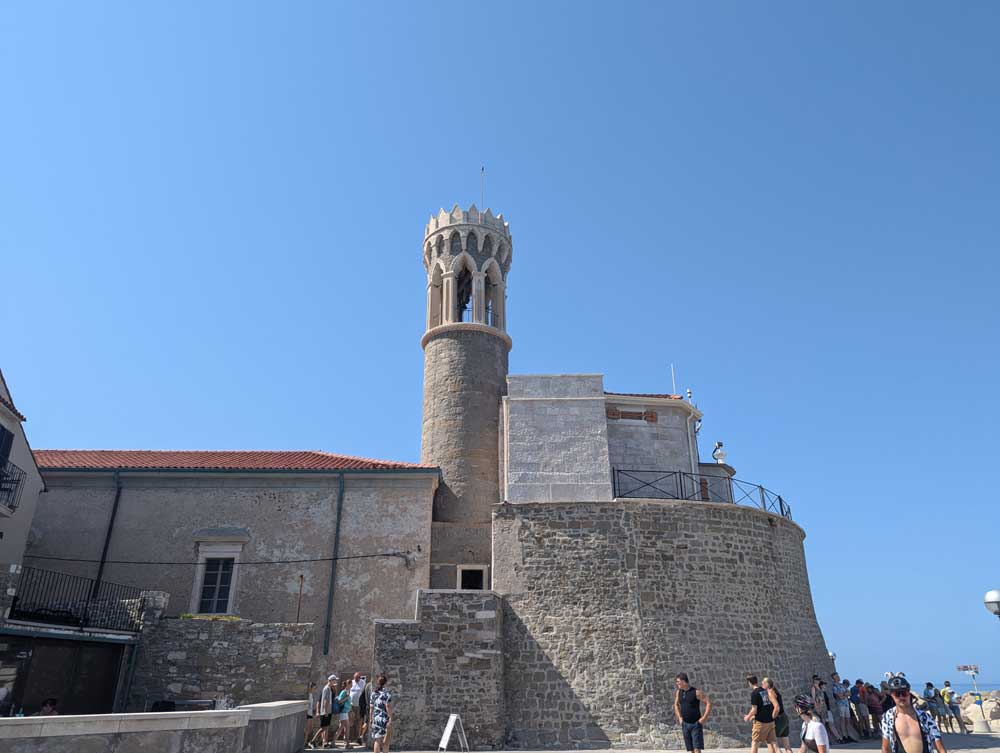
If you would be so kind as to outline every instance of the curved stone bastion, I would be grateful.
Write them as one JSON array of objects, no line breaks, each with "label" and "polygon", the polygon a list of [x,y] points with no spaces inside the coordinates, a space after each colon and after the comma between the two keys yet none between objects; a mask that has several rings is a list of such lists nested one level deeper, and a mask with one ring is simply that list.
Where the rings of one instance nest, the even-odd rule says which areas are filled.
[{"label": "curved stone bastion", "polygon": [[814,613],[803,547],[804,531],[788,519],[736,504],[631,499],[600,502],[505,504],[495,507],[493,519],[494,591],[503,596],[504,712],[508,746],[523,748],[570,746],[590,747],[619,743],[640,747],[683,748],[681,730],[673,712],[676,673],[688,672],[692,684],[706,692],[715,704],[706,727],[706,748],[742,746],[749,741],[749,725],[741,719],[749,707],[748,672],[772,678],[787,702],[808,688],[814,672],[827,676],[834,670]]}]

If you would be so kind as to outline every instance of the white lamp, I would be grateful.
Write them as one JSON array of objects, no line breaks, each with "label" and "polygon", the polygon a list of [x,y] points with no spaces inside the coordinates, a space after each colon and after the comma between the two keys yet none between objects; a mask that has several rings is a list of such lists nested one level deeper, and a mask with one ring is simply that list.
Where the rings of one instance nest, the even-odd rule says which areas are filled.
[{"label": "white lamp", "polygon": [[994,589],[986,593],[984,597],[984,604],[988,611],[999,618],[1000,618],[1000,590]]}]

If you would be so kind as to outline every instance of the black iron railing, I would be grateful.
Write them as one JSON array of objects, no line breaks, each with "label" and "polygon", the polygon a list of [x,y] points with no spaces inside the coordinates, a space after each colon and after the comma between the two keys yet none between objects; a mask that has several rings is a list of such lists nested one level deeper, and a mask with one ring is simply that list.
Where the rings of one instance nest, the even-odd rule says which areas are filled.
[{"label": "black iron railing", "polygon": [[143,609],[142,589],[136,587],[102,581],[24,566],[10,610],[10,619],[87,628],[139,632],[142,623]]},{"label": "black iron railing", "polygon": [[760,485],[721,475],[697,474],[679,471],[637,470],[613,469],[613,489],[615,498],[671,499],[741,504],[758,508],[791,519],[791,509],[781,496]]},{"label": "black iron railing", "polygon": [[15,510],[18,506],[26,474],[23,470],[11,462],[0,465],[0,505],[11,511]]}]

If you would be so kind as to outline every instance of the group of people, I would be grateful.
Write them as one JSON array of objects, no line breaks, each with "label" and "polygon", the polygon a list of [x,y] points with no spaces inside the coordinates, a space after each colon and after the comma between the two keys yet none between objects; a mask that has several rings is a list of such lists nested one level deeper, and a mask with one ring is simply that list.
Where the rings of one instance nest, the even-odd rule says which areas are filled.
[{"label": "group of people", "polygon": [[[912,692],[909,682],[902,673],[891,676],[877,687],[860,679],[852,685],[834,672],[830,686],[819,676],[814,674],[810,693],[795,696],[792,712],[802,721],[800,753],[828,753],[832,740],[841,745],[880,734],[883,753],[933,753],[946,753],[941,738],[940,724],[953,731],[952,720],[957,720],[960,732],[967,733],[959,705],[959,697],[947,680],[940,691],[928,682],[921,700]],[[743,720],[751,723],[751,753],[757,753],[761,745],[765,745],[770,753],[792,753],[789,738],[789,715],[782,696],[773,680],[766,677],[759,681],[757,675],[747,675],[746,681],[751,691],[749,709]],[[675,679],[676,688],[674,710],[682,729],[686,750],[690,753],[701,753],[704,747],[704,724],[712,709],[712,702],[704,692],[692,686],[686,673],[679,673]]]},{"label": "group of people", "polygon": [[[882,734],[881,726],[884,714],[896,705],[890,684],[892,677],[876,686],[859,678],[852,685],[847,681],[841,681],[839,675],[834,672],[828,691],[826,681],[814,674],[810,696],[817,714],[823,719],[832,740],[841,743],[851,743],[855,733],[864,740]],[[928,710],[939,727],[945,727],[950,732],[955,732],[955,721],[960,732],[967,733],[959,704],[959,695],[951,686],[950,681],[945,681],[943,689],[939,690],[930,682],[926,683],[922,701],[916,698],[912,699],[916,707]]]},{"label": "group of people", "polygon": [[336,747],[337,740],[343,740],[345,751],[355,746],[365,747],[366,735],[370,734],[374,744],[374,753],[388,753],[392,716],[392,697],[385,674],[377,676],[374,690],[370,687],[366,677],[356,672],[351,679],[346,679],[341,683],[338,674],[331,674],[319,694],[315,682],[310,682],[307,694],[307,721],[305,733],[305,748],[310,749]]},{"label": "group of people", "polygon": [[[946,753],[940,729],[929,711],[917,707],[918,698],[912,692],[910,684],[902,673],[892,676],[873,692],[879,699],[877,720],[882,740],[882,753],[931,753],[932,748],[936,753]],[[825,719],[816,704],[817,693],[798,695],[793,703],[803,723],[802,742],[800,753],[828,753],[831,733],[835,738],[839,729],[835,721],[831,726],[829,714]],[[840,694],[843,684],[835,674],[835,683],[831,689],[835,689],[835,697]],[[849,718],[839,713],[840,722],[850,724]],[[875,715],[870,707],[869,714]]]}]

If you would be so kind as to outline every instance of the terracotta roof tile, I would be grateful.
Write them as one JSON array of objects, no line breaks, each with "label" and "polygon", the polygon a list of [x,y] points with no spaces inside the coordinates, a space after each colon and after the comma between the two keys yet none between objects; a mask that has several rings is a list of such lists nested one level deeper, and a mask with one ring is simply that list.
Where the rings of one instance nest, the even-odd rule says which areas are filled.
[{"label": "terracotta roof tile", "polygon": [[684,398],[680,395],[670,394],[639,393],[605,392],[604,395],[615,396],[621,396],[647,398],[662,399],[670,399],[681,400]]},{"label": "terracotta roof tile", "polygon": [[436,469],[437,466],[379,460],[315,451],[164,451],[142,450],[35,450],[33,454],[40,469],[121,470],[193,470],[308,471]]},{"label": "terracotta roof tile", "polygon": [[0,396],[0,403],[7,408],[21,421],[26,421],[25,416],[18,411],[13,404],[2,396]]}]

